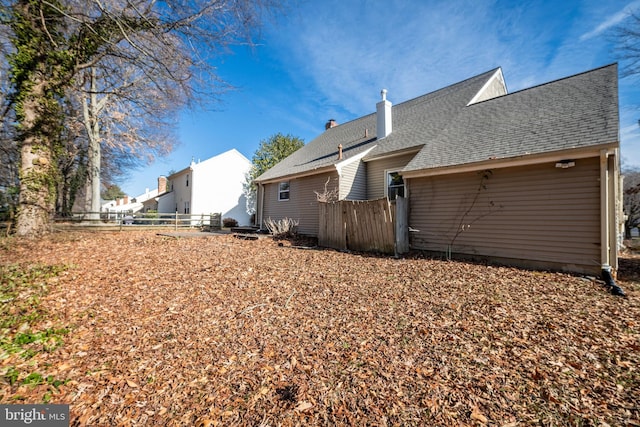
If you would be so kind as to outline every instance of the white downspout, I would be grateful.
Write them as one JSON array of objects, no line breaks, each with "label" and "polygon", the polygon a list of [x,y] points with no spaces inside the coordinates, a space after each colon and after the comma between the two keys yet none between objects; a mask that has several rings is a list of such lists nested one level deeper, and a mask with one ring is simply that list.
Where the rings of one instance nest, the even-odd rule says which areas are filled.
[{"label": "white downspout", "polygon": [[264,185],[261,183],[259,183],[259,207],[258,224],[255,224],[260,228],[258,229],[262,229],[263,220],[264,206]]},{"label": "white downspout", "polygon": [[617,209],[618,179],[619,174],[618,167],[618,162],[617,149],[609,153],[608,162],[609,180],[609,187],[608,191],[609,201],[609,216],[610,220],[609,225],[609,263],[615,272],[618,270],[618,261],[617,257],[618,249],[618,214]]},{"label": "white downspout", "polygon": [[614,268],[617,268],[617,259],[616,252],[617,248],[616,223],[616,207],[615,196],[617,182],[616,177],[617,166],[616,165],[616,150],[611,150],[603,149],[600,153],[600,202],[601,224],[601,261],[602,277],[613,295],[625,296],[624,291],[615,283],[612,272],[612,263]]},{"label": "white downspout", "polygon": [[608,150],[604,149],[600,151],[600,223],[601,231],[600,229],[601,255],[601,268],[604,269],[610,270],[609,255],[609,225],[608,193],[609,186],[608,181]]}]

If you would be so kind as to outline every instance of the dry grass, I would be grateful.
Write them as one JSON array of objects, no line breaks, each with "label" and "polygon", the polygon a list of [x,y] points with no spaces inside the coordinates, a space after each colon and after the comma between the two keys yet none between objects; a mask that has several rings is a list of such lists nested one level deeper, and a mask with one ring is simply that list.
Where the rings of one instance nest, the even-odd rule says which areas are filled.
[{"label": "dry grass", "polygon": [[[610,296],[600,283],[569,275],[427,259],[395,259],[319,250],[298,249],[267,239],[245,241],[226,236],[187,239],[160,237],[151,232],[69,233],[54,235],[40,243],[5,240],[0,245],[2,265],[36,263],[67,266],[66,270],[48,281],[49,293],[41,302],[48,312],[40,327],[68,327],[63,346],[25,360],[14,354],[2,354],[0,401],[36,403],[48,392],[52,403],[70,403],[73,425],[496,425],[639,425],[640,286],[637,275],[620,276],[628,298]],[[52,391],[51,385],[10,385],[6,380],[8,368],[23,374],[34,370],[68,382]],[[637,271],[638,260],[629,259],[626,270]]]}]

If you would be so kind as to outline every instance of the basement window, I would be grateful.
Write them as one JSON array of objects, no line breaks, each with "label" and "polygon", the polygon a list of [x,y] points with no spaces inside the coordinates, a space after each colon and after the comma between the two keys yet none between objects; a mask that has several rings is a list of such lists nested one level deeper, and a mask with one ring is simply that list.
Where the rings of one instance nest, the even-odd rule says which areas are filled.
[{"label": "basement window", "polygon": [[280,182],[278,185],[278,200],[281,201],[285,201],[289,200],[290,192],[289,182]]},{"label": "basement window", "polygon": [[405,197],[405,186],[404,181],[401,175],[396,171],[390,171],[386,173],[387,179],[387,185],[386,190],[387,196],[389,200],[395,200],[398,196]]}]

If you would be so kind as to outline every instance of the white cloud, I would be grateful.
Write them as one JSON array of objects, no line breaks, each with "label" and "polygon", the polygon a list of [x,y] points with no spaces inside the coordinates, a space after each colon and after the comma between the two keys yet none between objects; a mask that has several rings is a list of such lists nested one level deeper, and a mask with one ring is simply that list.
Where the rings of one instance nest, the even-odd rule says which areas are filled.
[{"label": "white cloud", "polygon": [[354,116],[374,111],[380,88],[388,88],[390,101],[399,102],[456,82],[504,64],[503,60],[521,47],[523,39],[513,42],[517,30],[511,21],[523,12],[512,8],[496,21],[492,11],[492,2],[433,1],[429,2],[344,2],[330,1],[324,3],[322,10],[314,10],[296,23],[300,37],[280,41],[291,54],[286,61],[295,63],[295,77],[300,85],[314,85],[328,104],[339,105]]},{"label": "white cloud", "polygon": [[[388,97],[395,104],[468,78],[501,65],[509,91],[515,91],[581,72],[613,62],[611,45],[601,34],[622,19],[620,14],[640,6],[640,0],[635,0],[622,8],[619,2],[533,0],[526,2],[504,2],[497,0],[432,0],[426,1],[388,0],[384,2],[368,0],[325,0],[319,9],[316,2],[309,2],[298,13],[269,35],[298,93],[297,98],[291,105],[293,116],[299,115],[301,121],[320,128],[328,118],[335,118],[341,123],[374,111],[382,88],[388,89]],[[633,128],[637,119],[626,115],[621,121],[624,130],[622,134],[623,154],[628,161],[640,163],[640,136]],[[620,90],[622,95],[626,85],[621,81]]]},{"label": "white cloud", "polygon": [[626,18],[633,12],[640,8],[640,1],[637,0],[632,2],[627,5],[621,10],[609,16],[592,30],[580,36],[580,41],[585,41],[598,36],[604,33],[604,32],[620,23]]},{"label": "white cloud", "polygon": [[576,46],[579,35],[585,32],[582,16],[576,15],[576,3],[535,1],[523,5],[517,2],[442,0],[424,2],[393,0],[383,2],[326,0],[318,10],[309,5],[281,31],[277,43],[287,55],[286,67],[291,70],[294,83],[316,97],[311,101],[319,108],[332,109],[352,118],[373,112],[382,87],[389,90],[389,100],[397,103],[462,80],[502,65],[509,91],[514,91],[606,64],[597,62],[588,45]]}]

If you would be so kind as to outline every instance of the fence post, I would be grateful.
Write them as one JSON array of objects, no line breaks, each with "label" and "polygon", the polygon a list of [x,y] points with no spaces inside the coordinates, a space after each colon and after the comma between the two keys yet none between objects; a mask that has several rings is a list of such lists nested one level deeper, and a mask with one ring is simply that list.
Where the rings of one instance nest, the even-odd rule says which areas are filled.
[{"label": "fence post", "polygon": [[174,230],[177,231],[178,227],[178,211],[176,211],[175,214],[175,225]]},{"label": "fence post", "polygon": [[408,213],[408,199],[404,197],[398,196],[396,199],[395,238],[395,247],[396,256],[400,254],[404,254],[409,252],[409,236]]}]

